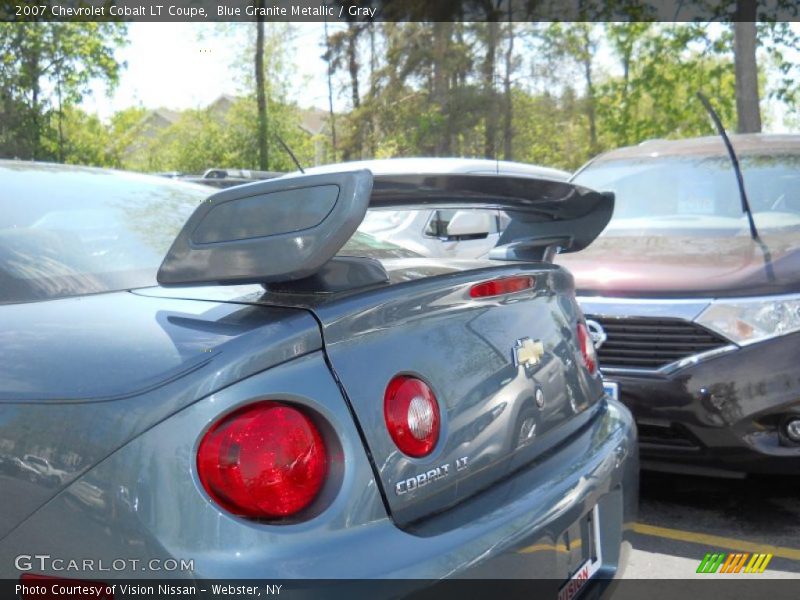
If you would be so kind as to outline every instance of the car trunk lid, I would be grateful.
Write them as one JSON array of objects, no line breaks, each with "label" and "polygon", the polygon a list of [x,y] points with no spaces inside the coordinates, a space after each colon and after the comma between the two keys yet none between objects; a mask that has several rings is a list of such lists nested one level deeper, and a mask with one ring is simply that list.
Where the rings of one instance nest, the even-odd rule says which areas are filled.
[{"label": "car trunk lid", "polygon": [[[602,395],[602,383],[584,368],[575,330],[582,317],[572,295],[571,278],[562,269],[542,264],[459,272],[409,281],[366,294],[321,304],[313,309],[320,320],[330,366],[348,398],[381,483],[393,518],[401,527],[444,510],[489,487],[562,443],[592,417]],[[403,454],[393,440],[385,423],[384,400],[388,383],[398,375],[417,377],[431,387],[438,401],[441,420],[440,440],[429,455],[417,459]],[[470,298],[470,289],[475,285],[520,274],[531,275],[535,284],[529,290],[486,298]],[[542,353],[528,360],[519,348],[541,344]],[[395,270],[393,278],[403,279]]]},{"label": "car trunk lid", "polygon": [[[372,288],[334,293],[293,293],[270,291],[254,286],[143,290],[145,294],[264,305],[301,307],[313,313],[320,324],[329,366],[348,402],[393,520],[402,527],[446,510],[552,451],[590,421],[602,405],[602,382],[585,369],[575,331],[582,316],[574,298],[572,278],[565,270],[550,264],[505,264],[494,261],[448,261],[416,258],[383,260],[390,282]],[[420,378],[430,386],[438,401],[441,418],[440,439],[430,454],[419,459],[404,455],[390,437],[384,414],[384,397],[388,383],[399,374]],[[469,289],[478,284],[520,275],[533,277],[533,287],[516,293],[484,298],[471,298]],[[516,347],[525,341],[542,344],[543,353],[528,366],[517,364]],[[519,438],[523,427],[531,435],[522,442]]]}]

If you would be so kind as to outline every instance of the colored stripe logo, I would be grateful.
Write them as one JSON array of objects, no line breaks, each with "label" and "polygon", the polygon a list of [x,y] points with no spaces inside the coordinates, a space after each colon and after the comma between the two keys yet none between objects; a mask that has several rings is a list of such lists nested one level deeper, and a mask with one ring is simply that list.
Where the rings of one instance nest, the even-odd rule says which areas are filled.
[{"label": "colored stripe logo", "polygon": [[695,572],[704,574],[719,573],[724,574],[747,573],[763,573],[774,555],[772,554],[756,553],[751,554],[747,553],[734,553],[730,554],[722,553],[706,553]]}]

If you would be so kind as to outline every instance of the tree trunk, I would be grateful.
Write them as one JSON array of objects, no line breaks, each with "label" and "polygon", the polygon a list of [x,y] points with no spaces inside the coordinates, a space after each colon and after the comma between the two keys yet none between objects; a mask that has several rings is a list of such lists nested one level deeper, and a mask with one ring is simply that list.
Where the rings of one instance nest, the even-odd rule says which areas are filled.
[{"label": "tree trunk", "polygon": [[39,111],[40,110],[39,103],[39,80],[38,57],[34,57],[32,61],[32,66],[31,70],[33,74],[31,78],[33,86],[32,91],[32,105],[31,120],[32,124],[31,141],[31,160],[36,160],[40,158],[39,152],[41,141],[41,121]]},{"label": "tree trunk", "polygon": [[632,49],[632,45],[628,44],[625,49],[623,57],[623,79],[624,83],[623,87],[622,110],[623,108],[622,121],[622,139],[625,145],[629,144],[631,137],[630,112],[630,101],[629,97],[630,85],[630,73]]},{"label": "tree trunk", "polygon": [[[260,170],[269,170],[268,142],[268,125],[267,102],[265,84],[264,61],[264,28],[265,26],[263,17],[257,17],[257,31],[255,61],[255,75],[257,98],[258,122],[259,166]],[[264,4],[264,0],[261,0],[258,5],[263,8]]]},{"label": "tree trunk", "polygon": [[63,107],[60,74],[58,75],[57,90],[57,100],[58,104],[57,115],[58,152],[58,163],[64,163],[65,158],[64,145],[63,122]]},{"label": "tree trunk", "polygon": [[368,27],[370,46],[370,55],[369,98],[373,109],[369,111],[368,149],[370,158],[374,158],[376,151],[375,141],[377,132],[376,112],[374,108],[374,100],[377,95],[377,66],[378,62],[376,48],[375,22],[370,20]]},{"label": "tree trunk", "polygon": [[30,116],[30,121],[31,125],[29,143],[29,159],[34,160],[41,159],[40,152],[41,138],[40,89],[41,66],[40,64],[41,50],[38,43],[34,43],[29,50],[29,55],[22,58],[27,64],[27,74],[31,93]]},{"label": "tree trunk", "polygon": [[449,155],[451,150],[452,115],[448,109],[449,93],[449,72],[447,61],[453,24],[446,22],[433,22],[433,61],[432,68],[433,74],[431,95],[434,105],[441,111],[446,123],[444,134],[439,136],[433,154],[437,156]]},{"label": "tree trunk", "polygon": [[[360,26],[351,22],[348,23],[347,47],[348,69],[351,85],[351,96],[352,106],[354,110],[360,108],[359,68],[357,51],[358,47],[358,38],[360,34]],[[357,158],[363,158],[363,122],[359,117],[353,122],[355,143],[354,146]]]},{"label": "tree trunk", "polygon": [[331,138],[333,158],[333,162],[337,162],[337,144],[333,95],[333,78],[332,51],[330,45],[330,40],[328,30],[327,18],[324,23],[324,31],[326,47],[326,52],[325,57],[327,64],[327,78],[328,92],[329,114],[329,121],[331,133]]},{"label": "tree trunk", "polygon": [[758,80],[758,72],[756,58],[756,3],[748,0],[738,0],[737,5],[737,19],[743,18],[748,20],[738,20],[734,24],[734,53],[737,120],[737,133],[757,133],[761,131],[761,119],[759,105]]},{"label": "tree trunk", "polygon": [[374,81],[377,68],[376,40],[375,31],[375,22],[371,20],[368,24],[368,29],[370,41],[370,91],[371,95],[374,95]]},{"label": "tree trunk", "polygon": [[513,66],[514,37],[515,35],[512,17],[511,3],[509,3],[508,14],[508,43],[505,58],[504,94],[505,100],[504,123],[504,160],[513,160],[512,152],[513,144],[513,105],[511,77]]},{"label": "tree trunk", "polygon": [[586,85],[586,112],[589,124],[590,142],[590,151],[592,155],[597,154],[597,145],[596,112],[596,103],[591,66],[591,61],[587,60],[584,64],[584,70]]},{"label": "tree trunk", "polygon": [[497,157],[496,139],[497,135],[497,96],[495,91],[496,52],[498,40],[498,31],[499,25],[492,13],[487,26],[486,54],[483,65],[483,82],[486,101],[485,112],[485,127],[484,154],[485,158],[493,159]]},{"label": "tree trunk", "polygon": [[592,56],[589,50],[589,42],[587,34],[586,45],[586,53],[583,63],[586,88],[586,113],[589,124],[590,142],[590,151],[591,155],[597,154],[597,139],[596,116],[596,100],[593,80],[592,63]]},{"label": "tree trunk", "polygon": [[357,42],[359,34],[359,26],[351,22],[348,25],[348,34],[347,41],[348,67],[351,83],[351,96],[353,108],[357,109],[360,105],[359,78],[359,67],[357,59]]},{"label": "tree trunk", "polygon": [[59,28],[53,28],[53,45],[55,46],[57,54],[52,64],[53,68],[53,76],[56,82],[57,114],[56,112],[57,122],[57,162],[63,164],[65,159],[63,125],[63,106],[62,83],[63,78],[62,71],[62,63],[63,59],[59,42]]}]

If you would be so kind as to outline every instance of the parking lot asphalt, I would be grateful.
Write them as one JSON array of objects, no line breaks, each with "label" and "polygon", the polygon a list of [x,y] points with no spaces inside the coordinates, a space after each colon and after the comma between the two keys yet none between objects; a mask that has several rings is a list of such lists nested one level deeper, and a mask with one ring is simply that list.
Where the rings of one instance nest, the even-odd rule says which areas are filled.
[{"label": "parking lot asphalt", "polygon": [[639,518],[633,528],[633,551],[625,574],[625,578],[680,578],[709,577],[695,572],[706,553],[770,553],[774,555],[764,573],[755,575],[731,574],[726,577],[753,577],[800,578],[800,477],[751,476],[744,479],[725,479],[642,472]]}]

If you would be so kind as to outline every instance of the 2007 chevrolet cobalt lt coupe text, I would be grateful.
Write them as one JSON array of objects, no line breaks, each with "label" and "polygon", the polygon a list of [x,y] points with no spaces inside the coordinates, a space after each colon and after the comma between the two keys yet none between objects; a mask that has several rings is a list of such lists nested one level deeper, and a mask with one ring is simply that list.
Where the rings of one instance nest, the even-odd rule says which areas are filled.
[{"label": "2007 chevrolet cobalt lt coupe text", "polygon": [[[46,575],[68,578],[164,577],[132,566],[171,559],[191,561],[192,571],[167,573],[172,578],[550,578],[571,596],[585,578],[600,582],[618,574],[624,555],[623,525],[635,516],[638,475],[635,427],[626,408],[605,396],[594,353],[568,272],[544,260],[551,244],[584,248],[603,229],[613,210],[613,196],[563,182],[493,175],[403,172],[377,162],[372,169],[335,168],[231,188],[207,198],[208,188],[130,174],[18,162],[0,162],[0,321],[0,577],[17,580]],[[368,208],[439,207],[506,209],[513,220],[493,261],[429,261],[356,231]],[[85,559],[122,566],[101,573],[63,570]],[[23,560],[44,554],[49,561]]]}]

